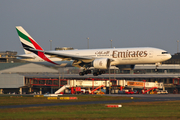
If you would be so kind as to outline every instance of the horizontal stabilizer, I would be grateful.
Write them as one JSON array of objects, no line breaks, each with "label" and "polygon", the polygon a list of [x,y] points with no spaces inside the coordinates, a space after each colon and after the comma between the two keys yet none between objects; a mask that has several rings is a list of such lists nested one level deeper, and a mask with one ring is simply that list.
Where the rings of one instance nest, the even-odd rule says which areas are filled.
[{"label": "horizontal stabilizer", "polygon": [[22,59],[34,59],[34,57],[28,56],[18,55],[14,56]]}]

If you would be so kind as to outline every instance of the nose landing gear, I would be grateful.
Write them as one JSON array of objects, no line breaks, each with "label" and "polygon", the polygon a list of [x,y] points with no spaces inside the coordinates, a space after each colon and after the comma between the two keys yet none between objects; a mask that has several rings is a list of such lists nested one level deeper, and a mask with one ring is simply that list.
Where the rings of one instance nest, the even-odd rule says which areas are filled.
[{"label": "nose landing gear", "polygon": [[163,63],[155,63],[156,69],[155,67],[155,72],[158,72],[158,67]]}]

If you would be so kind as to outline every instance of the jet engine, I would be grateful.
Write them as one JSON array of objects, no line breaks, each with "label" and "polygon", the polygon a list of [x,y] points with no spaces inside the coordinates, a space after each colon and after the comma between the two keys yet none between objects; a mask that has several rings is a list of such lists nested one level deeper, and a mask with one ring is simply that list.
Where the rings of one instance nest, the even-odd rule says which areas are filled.
[{"label": "jet engine", "polygon": [[95,59],[92,63],[93,67],[96,69],[108,69],[110,66],[110,59],[106,58],[98,58],[100,59]]}]

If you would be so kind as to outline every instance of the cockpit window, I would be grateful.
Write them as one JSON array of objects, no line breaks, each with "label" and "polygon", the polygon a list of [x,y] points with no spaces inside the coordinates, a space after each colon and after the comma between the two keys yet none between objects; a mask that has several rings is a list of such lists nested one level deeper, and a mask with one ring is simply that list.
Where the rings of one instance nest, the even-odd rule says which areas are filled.
[{"label": "cockpit window", "polygon": [[162,54],[170,54],[167,52],[162,52]]}]

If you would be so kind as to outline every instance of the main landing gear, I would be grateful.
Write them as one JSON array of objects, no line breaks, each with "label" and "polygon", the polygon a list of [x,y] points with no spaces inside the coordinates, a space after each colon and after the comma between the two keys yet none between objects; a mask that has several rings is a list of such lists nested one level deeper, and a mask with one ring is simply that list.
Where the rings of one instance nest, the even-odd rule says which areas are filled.
[{"label": "main landing gear", "polygon": [[[92,73],[94,74],[92,75],[97,76],[105,73],[105,71],[103,70],[98,70]],[[91,70],[84,70],[83,72],[79,72],[79,75],[82,76],[86,75],[91,73]]]},{"label": "main landing gear", "polygon": [[103,74],[105,74],[105,71],[103,70],[99,70],[95,72],[94,71],[93,75],[96,76]]},{"label": "main landing gear", "polygon": [[91,73],[91,70],[84,70],[83,72],[79,72],[79,75],[82,76],[86,75]]}]

